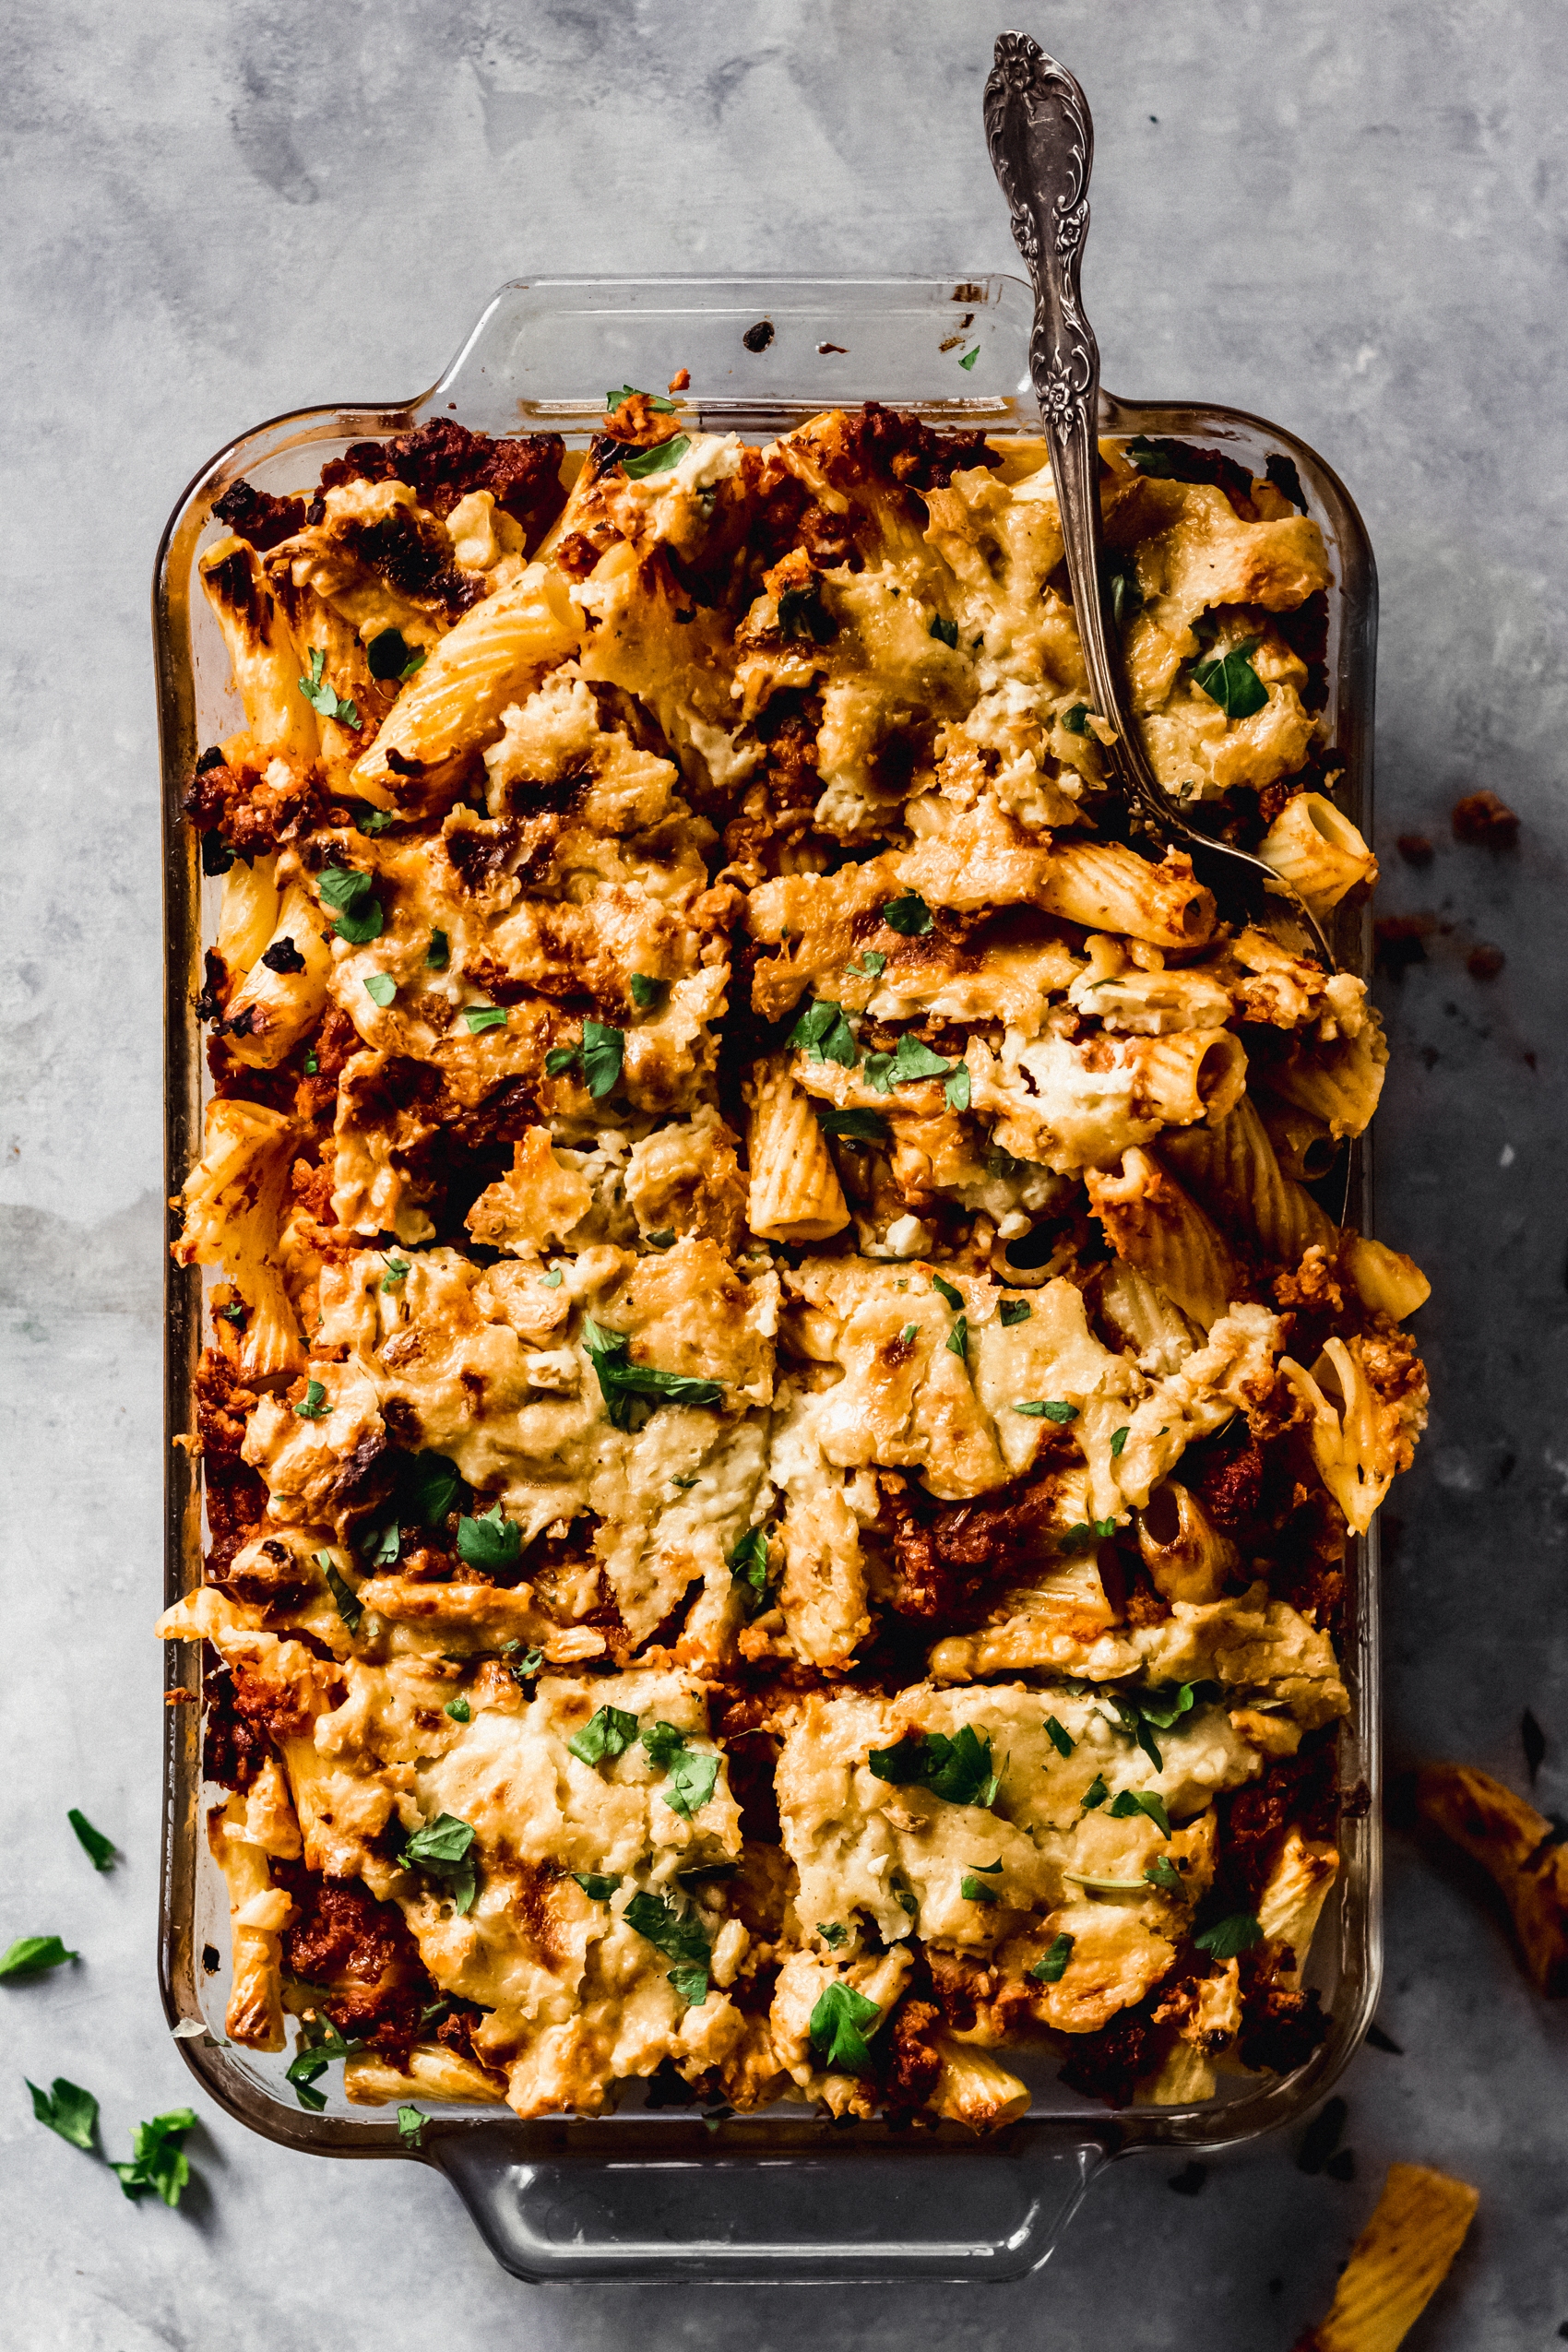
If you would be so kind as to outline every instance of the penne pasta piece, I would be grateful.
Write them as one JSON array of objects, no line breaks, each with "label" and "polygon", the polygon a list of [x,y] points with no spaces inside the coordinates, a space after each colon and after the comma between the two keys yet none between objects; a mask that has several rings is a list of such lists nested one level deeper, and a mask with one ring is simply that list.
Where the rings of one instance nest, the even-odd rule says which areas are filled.
[{"label": "penne pasta piece", "polygon": [[1327,2317],[1299,2338],[1292,2352],[1396,2352],[1448,2274],[1476,2213],[1479,2193],[1467,2184],[1423,2167],[1391,2164],[1380,2200],[1342,2271]]},{"label": "penne pasta piece", "polygon": [[237,1288],[247,1311],[239,1349],[239,1371],[249,1381],[299,1371],[306,1355],[278,1260],[279,1241],[288,1206],[297,1129],[282,1113],[238,1099],[222,1097],[208,1103],[201,1157],[174,1205],[184,1208],[184,1227],[172,1252],[178,1265],[220,1265]]},{"label": "penne pasta piece", "polygon": [[1157,866],[1120,845],[1079,843],[1058,838],[1053,842],[1051,855],[1038,889],[1038,902],[1049,911],[1096,931],[1118,932],[1165,948],[1196,948],[1213,932],[1217,910],[1213,895],[1196,881],[1188,857],[1173,850]]},{"label": "penne pasta piece", "polygon": [[1309,1409],[1311,1447],[1320,1476],[1340,1507],[1352,1532],[1363,1535],[1390,1487],[1397,1464],[1379,1422],[1378,1401],[1361,1362],[1359,1342],[1331,1336],[1312,1374],[1288,1356],[1280,1359],[1279,1369]]},{"label": "penne pasta piece", "polygon": [[1431,1283],[1410,1257],[1372,1238],[1357,1234],[1350,1237],[1345,1259],[1358,1295],[1365,1306],[1400,1322],[1420,1308],[1431,1295]]},{"label": "penne pasta piece", "polygon": [[1471,1766],[1440,1764],[1423,1768],[1417,1780],[1417,1807],[1422,1818],[1488,1871],[1506,1903],[1527,1973],[1539,1992],[1552,1999],[1568,1995],[1568,1846],[1559,1841],[1551,1822],[1495,1777]]},{"label": "penne pasta piece", "polygon": [[1377,879],[1378,861],[1357,827],[1321,793],[1301,792],[1289,799],[1258,846],[1256,855],[1296,891],[1314,916],[1325,916],[1357,885],[1372,884]]},{"label": "penne pasta piece", "polygon": [[1151,2104],[1168,2107],[1199,2104],[1214,2097],[1217,2085],[1216,2071],[1208,2054],[1193,2042],[1179,2037],[1170,2048],[1158,2075],[1144,2095]]},{"label": "penne pasta piece", "polygon": [[792,1081],[787,1063],[776,1060],[760,1067],[750,1091],[747,1149],[750,1170],[748,1221],[751,1231],[760,1238],[799,1242],[824,1240],[844,1229],[850,1218],[837,1171],[809,1096]]},{"label": "penne pasta piece", "polygon": [[1219,1229],[1177,1182],[1145,1151],[1134,1146],[1123,1155],[1120,1171],[1109,1175],[1090,1169],[1086,1177],[1090,1204],[1118,1254],[1147,1277],[1180,1309],[1206,1331],[1224,1313],[1241,1288],[1241,1271]]},{"label": "penne pasta piece", "polygon": [[1222,1222],[1250,1229],[1266,1257],[1277,1265],[1295,1267],[1309,1246],[1320,1245],[1332,1253],[1338,1242],[1338,1229],[1307,1192],[1283,1175],[1267,1132],[1252,1099],[1242,1093],[1221,1119],[1161,1137],[1160,1153],[1204,1206]]},{"label": "penne pasta piece", "polygon": [[1027,2085],[986,2050],[941,2031],[934,2038],[942,2059],[942,2072],[930,2103],[934,2112],[945,2120],[957,2120],[976,2132],[992,2132],[1028,2113],[1032,2097]]},{"label": "penne pasta piece", "polygon": [[207,1827],[210,1849],[224,1876],[229,1894],[232,1960],[232,1988],[224,2025],[230,2038],[248,2048],[276,2051],[284,2046],[281,1976],[282,1930],[292,1915],[292,1901],[283,1889],[273,1887],[267,1850],[246,1838],[246,1801],[232,1796],[225,1806],[212,1809]]},{"label": "penne pasta piece", "polygon": [[505,2078],[490,2073],[459,2053],[438,2043],[423,2043],[410,2049],[407,2068],[402,2070],[368,2051],[356,2052],[344,2062],[344,2089],[350,2103],[362,2106],[381,2106],[421,2099],[449,2103],[504,2104],[506,2097]]},{"label": "penne pasta piece", "polygon": [[1358,1034],[1260,1069],[1260,1078],[1272,1093],[1323,1122],[1334,1140],[1361,1134],[1375,1111],[1384,1082],[1389,1052],[1376,1012],[1369,1006]]},{"label": "penne pasta piece", "polygon": [[332,960],[315,905],[301,883],[294,882],[285,894],[271,934],[225,1007],[229,1051],[236,1060],[258,1068],[277,1068],[317,1021],[326,1006]]},{"label": "penne pasta piece", "polygon": [[1172,1603],[1206,1604],[1220,1599],[1228,1578],[1241,1564],[1235,1545],[1214,1527],[1196,1497],[1178,1481],[1168,1479],[1156,1488],[1137,1519],[1139,1550],[1158,1591]]},{"label": "penne pasta piece", "polygon": [[1339,1871],[1339,1853],[1331,1842],[1307,1840],[1294,1825],[1289,1830],[1259,1897],[1255,1914],[1265,1939],[1288,1944],[1293,1956],[1289,1980],[1298,1983],[1306,1963],[1321,1913]]},{"label": "penne pasta piece", "polygon": [[1287,1104],[1265,1103],[1260,1111],[1282,1174],[1299,1182],[1313,1183],[1326,1176],[1339,1152],[1338,1141],[1329,1134],[1325,1122]]},{"label": "penne pasta piece", "polygon": [[320,756],[320,738],[314,708],[299,689],[303,662],[287,621],[267,583],[259,556],[244,540],[230,534],[203,553],[197,567],[207,597],[223,635],[249,731],[258,751],[302,767]]},{"label": "penne pasta piece", "polygon": [[225,877],[215,948],[232,980],[239,980],[249,970],[274,935],[280,904],[280,892],[276,878],[276,856],[263,853],[249,863],[236,857]]}]

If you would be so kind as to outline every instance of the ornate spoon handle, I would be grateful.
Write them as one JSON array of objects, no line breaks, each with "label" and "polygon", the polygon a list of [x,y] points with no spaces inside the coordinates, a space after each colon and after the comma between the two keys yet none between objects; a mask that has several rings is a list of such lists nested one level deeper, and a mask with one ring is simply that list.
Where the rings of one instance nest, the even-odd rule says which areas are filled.
[{"label": "ornate spoon handle", "polygon": [[1193,854],[1195,866],[1268,920],[1271,931],[1334,964],[1320,927],[1297,897],[1258,860],[1199,834],[1178,814],[1148,763],[1125,693],[1119,644],[1108,615],[1099,486],[1098,345],[1080,302],[1080,267],[1089,221],[1088,187],[1093,158],[1093,121],[1077,79],[1026,34],[1006,31],[998,38],[984,100],[987,142],[994,172],[1009,207],[1014,239],[1028,267],[1036,300],[1030,370],[1049,445],[1078,634],[1097,707],[1116,733],[1109,754],[1132,809],[1163,841],[1179,841]]}]

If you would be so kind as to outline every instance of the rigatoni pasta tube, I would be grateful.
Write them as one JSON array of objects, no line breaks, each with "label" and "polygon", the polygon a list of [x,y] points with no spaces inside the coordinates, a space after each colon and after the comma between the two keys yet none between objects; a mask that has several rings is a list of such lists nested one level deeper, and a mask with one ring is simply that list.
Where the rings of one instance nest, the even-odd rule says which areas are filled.
[{"label": "rigatoni pasta tube", "polygon": [[1266,1256],[1280,1265],[1296,1266],[1307,1248],[1317,1243],[1332,1253],[1338,1242],[1338,1229],[1309,1194],[1282,1174],[1270,1139],[1252,1099],[1243,1093],[1219,1122],[1166,1134],[1161,1140],[1162,1155],[1204,1206],[1224,1220],[1250,1228]]},{"label": "rigatoni pasta tube", "polygon": [[985,2050],[941,2032],[936,2040],[943,2066],[930,2106],[943,2119],[959,2121],[977,2132],[992,2131],[1027,2114],[1031,2097],[1028,2086]]},{"label": "rigatoni pasta tube", "polygon": [[258,750],[302,766],[319,756],[320,742],[315,710],[300,691],[301,658],[288,624],[267,581],[258,555],[244,540],[232,535],[218,542],[200,558],[198,568],[207,597],[222,632],[249,731]]},{"label": "rigatoni pasta tube", "polygon": [[1121,845],[1075,843],[1056,839],[1038,889],[1038,903],[1050,912],[1094,930],[1123,934],[1165,948],[1194,948],[1210,937],[1217,916],[1214,895],[1196,881],[1189,858],[1173,850],[1157,866]]},{"label": "rigatoni pasta tube", "polygon": [[238,980],[249,970],[274,935],[281,897],[276,876],[276,857],[263,853],[248,862],[236,857],[225,877],[215,948],[229,973]]},{"label": "rigatoni pasta tube", "polygon": [[1396,2352],[1448,2273],[1478,2208],[1479,2193],[1469,2185],[1423,2167],[1397,2163],[1390,2166],[1381,2198],[1342,2271],[1327,2317],[1300,2339],[1299,2352]]},{"label": "rigatoni pasta tube", "polygon": [[1262,1107],[1261,1113],[1282,1173],[1299,1182],[1313,1183],[1327,1175],[1340,1148],[1323,1120],[1288,1104],[1274,1102]]},{"label": "rigatoni pasta tube", "polygon": [[792,1080],[787,1065],[776,1060],[761,1065],[749,1107],[747,1144],[750,1170],[748,1221],[752,1232],[761,1238],[800,1242],[826,1239],[842,1230],[850,1218],[837,1170],[810,1099]]},{"label": "rigatoni pasta tube", "polygon": [[284,2046],[281,1992],[281,1934],[292,1913],[293,1904],[285,1890],[272,1887],[269,1859],[264,1849],[244,1838],[245,1809],[244,1798],[232,1797],[223,1808],[215,1808],[208,1822],[208,1843],[226,1881],[230,1906],[232,1960],[232,1988],[224,2025],[230,2038],[248,2048],[275,2051]]},{"label": "rigatoni pasta tube", "polygon": [[376,2106],[409,2100],[494,2104],[505,2103],[506,2094],[504,2081],[439,2043],[416,2044],[410,2051],[407,2068],[401,2070],[370,2052],[356,2053],[345,2062],[344,2091],[351,2105]]},{"label": "rigatoni pasta tube", "polygon": [[1258,846],[1257,856],[1278,875],[1292,885],[1313,914],[1325,915],[1356,885],[1376,881],[1377,860],[1357,827],[1322,794],[1301,791],[1289,799]]},{"label": "rigatoni pasta tube", "polygon": [[248,1312],[238,1350],[241,1376],[252,1380],[300,1370],[306,1358],[278,1260],[278,1242],[289,1197],[296,1128],[282,1113],[233,1097],[209,1101],[205,1119],[202,1158],[192,1170],[176,1203],[184,1208],[184,1227],[172,1252],[178,1265],[220,1265],[240,1291]]},{"label": "rigatoni pasta tube", "polygon": [[[282,1062],[319,1017],[326,1004],[331,959],[316,906],[301,884],[295,881],[285,893],[272,933],[224,1011],[230,1027],[229,1050],[233,1058],[254,1067],[273,1068]],[[282,969],[263,960],[267,954],[279,955]],[[297,968],[288,968],[291,959],[297,959]]]},{"label": "rigatoni pasta tube", "polygon": [[1183,1484],[1169,1479],[1155,1488],[1137,1519],[1140,1553],[1157,1589],[1168,1601],[1199,1605],[1212,1604],[1222,1598],[1228,1575],[1240,1564],[1236,1547],[1214,1527],[1197,1499]]},{"label": "rigatoni pasta tube", "polygon": [[1271,1092],[1321,1120],[1336,1139],[1361,1134],[1375,1111],[1384,1082],[1389,1052],[1377,1015],[1369,1006],[1359,1034],[1261,1068],[1259,1077]]},{"label": "rigatoni pasta tube", "polygon": [[1118,1254],[1138,1267],[1187,1314],[1207,1330],[1241,1290],[1240,1269],[1221,1234],[1202,1209],[1161,1167],[1145,1152],[1134,1146],[1123,1155],[1120,1171],[1108,1174],[1090,1170],[1085,1177],[1090,1203]]},{"label": "rigatoni pasta tube", "polygon": [[579,627],[562,576],[535,563],[507,586],[478,604],[442,639],[394,705],[371,748],[357,761],[351,778],[353,790],[380,807],[426,814],[449,796],[467,759],[498,734],[505,707],[525,694],[544,669],[564,659],[576,647]]}]

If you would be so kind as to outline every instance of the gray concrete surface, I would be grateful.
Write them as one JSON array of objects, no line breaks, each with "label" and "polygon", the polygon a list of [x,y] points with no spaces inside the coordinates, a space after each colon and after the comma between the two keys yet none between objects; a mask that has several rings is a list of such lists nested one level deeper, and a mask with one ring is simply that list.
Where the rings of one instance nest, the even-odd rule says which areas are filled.
[{"label": "gray concrete surface", "polygon": [[[0,751],[6,777],[4,1184],[6,1791],[0,1935],[57,1930],[86,1956],[70,1975],[1,1993],[6,2341],[88,2352],[398,2352],[449,2333],[533,2346],[811,2344],[1284,2348],[1320,2310],[1390,2157],[1434,2161],[1480,2186],[1480,2218],[1446,2288],[1409,2342],[1426,2352],[1538,2352],[1564,2322],[1564,2017],[1530,1993],[1475,1890],[1399,1835],[1391,1840],[1384,2024],[1405,2055],[1364,2051],[1346,2082],[1356,2179],[1303,2178],[1283,2143],[1214,2163],[1195,2199],[1171,2194],[1172,2163],[1123,2166],[1102,2182],[1045,2275],[1014,2290],[831,2295],[529,2291],[495,2269],[441,2181],[411,2166],[333,2167],[279,2152],[209,2111],[191,2145],[202,2185],[180,2215],[123,2202],[112,2176],[32,2122],[19,2077],[67,2074],[99,2092],[112,2154],[137,2118],[186,2096],[153,1987],[159,1738],[160,858],[146,591],[161,519],[199,461],[249,422],[324,398],[392,395],[427,383],[495,283],[527,271],[991,269],[1012,262],[980,137],[979,97],[1001,10],[965,0],[12,0],[0,86],[6,129],[0,267],[8,330]],[[1434,909],[1453,926],[1384,997],[1396,1056],[1379,1129],[1383,1228],[1437,1277],[1422,1325],[1437,1397],[1423,1460],[1394,1502],[1403,1536],[1386,1575],[1390,1751],[1474,1758],[1523,1787],[1519,1713],[1528,1704],[1550,1740],[1537,1799],[1568,1810],[1568,1681],[1560,1544],[1568,1449],[1563,1425],[1564,603],[1565,31],[1552,0],[1064,0],[1022,18],[1083,76],[1099,126],[1088,296],[1117,389],[1218,397],[1287,421],[1330,456],[1364,507],[1384,573],[1379,757],[1387,909]],[[1455,792],[1486,783],[1523,814],[1516,853],[1455,848],[1445,815]],[[64,1827],[80,1803],[125,1849],[114,1875],[96,1878]],[[1425,873],[1393,853],[1408,828],[1439,844]],[[1477,938],[1508,955],[1490,983],[1465,968]]]}]

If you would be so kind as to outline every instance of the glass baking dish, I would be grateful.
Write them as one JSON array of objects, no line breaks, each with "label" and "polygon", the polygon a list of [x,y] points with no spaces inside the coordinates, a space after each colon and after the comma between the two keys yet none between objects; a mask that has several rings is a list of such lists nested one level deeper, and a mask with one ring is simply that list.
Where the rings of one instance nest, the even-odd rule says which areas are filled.
[{"label": "glass baking dish", "polygon": [[[228,1945],[226,1895],[203,1837],[198,1709],[167,1708],[160,1966],[170,2025],[208,2023],[211,2036],[179,2044],[203,2087],[235,2118],[279,2144],[317,2155],[423,2160],[447,2174],[499,2261],[526,2280],[845,2281],[1016,2279],[1044,2263],[1093,2176],[1110,2159],[1143,2149],[1195,2151],[1233,2146],[1289,2122],[1323,2096],[1355,2049],[1371,2017],[1380,1973],[1375,1527],[1349,1562],[1342,1668],[1353,1702],[1341,1746],[1344,1871],[1319,1930],[1309,1971],[1332,2023],[1313,2059],[1289,2079],[1231,2078],[1229,2093],[1198,2107],[1108,2109],[1060,2088],[1044,2067],[1029,2114],[983,2143],[945,2125],[932,2132],[832,2125],[790,2107],[722,2120],[632,2103],[605,2120],[524,2121],[495,2111],[437,2110],[410,2151],[386,2109],[302,2110],[282,2077],[285,2062],[222,2044]],[[685,366],[704,428],[766,439],[828,406],[875,398],[943,423],[997,433],[1039,431],[1028,365],[1032,298],[1020,279],[515,281],[499,290],[441,380],[413,400],[303,409],[257,426],[216,455],[178,502],[158,549],[153,603],[161,744],[166,931],[166,1191],[175,1194],[198,1149],[206,1072],[194,1005],[220,885],[205,883],[180,800],[199,749],[241,723],[221,642],[196,581],[214,501],[238,475],[273,493],[297,489],[352,439],[391,434],[444,414],[495,434],[549,427],[578,447],[602,424],[606,387],[628,382],[657,389]],[[1376,576],[1361,519],[1332,469],[1298,438],[1259,419],[1226,408],[1101,397],[1101,433],[1172,434],[1224,448],[1259,475],[1273,451],[1293,458],[1331,553],[1327,719],[1347,767],[1339,799],[1353,822],[1370,833]],[[166,1263],[166,1604],[200,1580],[200,1501],[195,1463],[174,1439],[194,1426],[191,1390],[201,1342],[202,1276]],[[1346,968],[1369,976],[1370,921],[1365,909],[1338,916],[1335,948]],[[1370,1229],[1370,1164],[1355,1147],[1343,1214]],[[167,1684],[196,1690],[201,1664],[194,1645],[168,1645]]]}]

